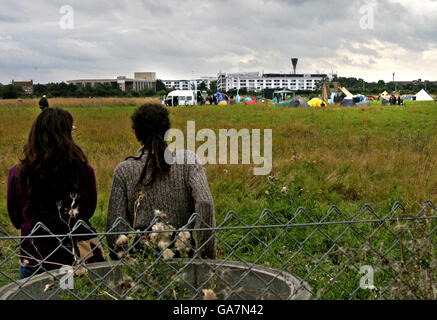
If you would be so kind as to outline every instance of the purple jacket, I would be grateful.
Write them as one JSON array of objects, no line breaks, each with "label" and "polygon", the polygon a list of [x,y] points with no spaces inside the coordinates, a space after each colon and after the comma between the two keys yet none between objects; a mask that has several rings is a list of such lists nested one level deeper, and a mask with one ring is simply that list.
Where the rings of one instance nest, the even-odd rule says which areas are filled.
[{"label": "purple jacket", "polygon": [[[29,203],[28,198],[28,191],[26,186],[20,183],[18,176],[18,165],[14,165],[9,171],[7,186],[7,209],[11,220],[13,224],[17,229],[21,229],[21,236],[28,236],[38,222],[43,222],[45,226],[49,229],[51,233],[57,235],[69,233],[69,227],[59,217],[59,213],[55,203],[48,205],[42,202],[36,206]],[[31,268],[37,267],[40,265],[39,261],[51,262],[42,265],[47,270],[59,268],[63,265],[71,265],[74,261],[74,257],[72,253],[71,238],[67,238],[23,239],[20,244],[20,260],[22,265]],[[97,194],[95,177],[93,168],[90,165],[87,172],[84,172],[84,182],[80,187],[78,200],[76,200],[78,212],[77,216],[71,220],[70,227],[72,228],[78,220],[82,220],[92,229],[89,219],[93,216],[97,202]],[[90,233],[90,229],[82,227],[73,233],[77,234]],[[47,235],[49,233],[40,228],[34,235]],[[40,210],[45,212],[45,221],[41,221],[39,214]]]}]

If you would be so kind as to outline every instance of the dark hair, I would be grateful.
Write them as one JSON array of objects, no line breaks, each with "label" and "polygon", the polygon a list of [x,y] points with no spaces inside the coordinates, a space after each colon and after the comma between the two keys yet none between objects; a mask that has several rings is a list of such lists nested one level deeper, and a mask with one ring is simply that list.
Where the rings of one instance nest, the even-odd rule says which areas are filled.
[{"label": "dark hair", "polygon": [[141,184],[145,177],[147,169],[149,163],[151,163],[151,173],[144,184],[147,186],[152,185],[158,174],[166,173],[169,172],[171,165],[166,162],[164,156],[167,145],[164,139],[165,134],[170,128],[170,122],[168,110],[158,103],[154,102],[148,102],[137,108],[131,117],[132,123],[132,129],[134,129],[140,142],[144,145],[141,153],[139,157],[128,157],[127,159],[132,158],[135,160],[139,160],[147,150],[147,159],[139,178],[137,181],[137,185]]},{"label": "dark hair", "polygon": [[29,200],[40,203],[46,200],[61,200],[70,194],[77,192],[88,163],[86,156],[79,146],[73,141],[72,134],[73,118],[69,112],[58,108],[50,108],[41,112],[33,124],[29,135],[27,144],[24,147],[24,158],[20,161],[19,172],[19,178],[22,183],[28,187],[29,196]]}]

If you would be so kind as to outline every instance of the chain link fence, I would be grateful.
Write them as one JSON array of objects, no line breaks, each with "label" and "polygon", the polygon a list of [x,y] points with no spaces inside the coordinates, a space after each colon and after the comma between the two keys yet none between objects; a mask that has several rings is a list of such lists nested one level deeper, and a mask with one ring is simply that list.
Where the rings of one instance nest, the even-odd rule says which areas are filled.
[{"label": "chain link fence", "polygon": [[[317,222],[302,208],[298,209],[290,220],[266,209],[255,222],[249,223],[232,211],[213,229],[194,213],[184,228],[176,229],[166,223],[165,215],[157,212],[149,228],[143,231],[133,230],[127,221],[119,218],[108,232],[92,234],[98,238],[90,239],[90,234],[74,232],[89,227],[79,220],[69,234],[55,235],[43,224],[37,224],[29,237],[12,236],[0,227],[0,299],[108,299],[112,300],[161,299],[199,300],[316,299],[437,299],[437,292],[435,271],[437,210],[433,203],[428,200],[418,213],[412,214],[397,202],[388,213],[379,216],[368,204],[352,217],[332,206],[324,217]],[[205,259],[200,253],[208,241],[216,241],[217,260]],[[18,281],[20,257],[22,266],[33,267],[34,275]],[[39,254],[38,245],[46,243],[56,244],[52,252]],[[103,250],[106,262],[90,263],[97,250]],[[196,245],[197,232],[209,232],[210,236],[206,242]],[[57,260],[61,253],[71,258],[67,266]],[[117,238],[114,246],[107,246],[107,237]],[[87,251],[80,247],[83,238],[90,244]],[[35,248],[26,252],[24,243],[31,243]],[[127,232],[116,232],[121,227]]]}]

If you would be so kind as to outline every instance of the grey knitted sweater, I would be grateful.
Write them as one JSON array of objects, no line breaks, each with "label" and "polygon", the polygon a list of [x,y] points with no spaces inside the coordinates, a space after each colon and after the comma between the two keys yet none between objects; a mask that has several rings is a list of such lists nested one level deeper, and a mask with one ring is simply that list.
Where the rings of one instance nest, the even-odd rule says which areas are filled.
[{"label": "grey knitted sweater", "polygon": [[[136,222],[134,227],[134,205],[138,195],[138,190],[135,186],[147,159],[147,151],[139,160],[129,159],[119,164],[115,169],[109,203],[107,222],[107,232],[123,232],[133,228],[143,230],[149,227],[155,215],[155,210],[159,210],[167,215],[166,221],[177,229],[186,225],[193,212],[199,214],[205,224],[198,219],[194,227],[199,228],[216,227],[215,222],[213,201],[208,184],[205,172],[194,152],[184,150],[173,153],[174,159],[179,160],[172,165],[168,174],[158,175],[151,186],[142,186],[139,191],[144,195],[137,210]],[[197,232],[197,247],[200,248],[199,253],[202,257],[216,259],[215,238],[210,231]],[[115,250],[115,242],[119,236],[108,236],[107,241],[109,247]],[[119,216],[129,223],[129,226],[119,223],[113,226]],[[146,178],[150,173],[150,164],[146,172]],[[183,155],[184,160],[180,160]]]}]

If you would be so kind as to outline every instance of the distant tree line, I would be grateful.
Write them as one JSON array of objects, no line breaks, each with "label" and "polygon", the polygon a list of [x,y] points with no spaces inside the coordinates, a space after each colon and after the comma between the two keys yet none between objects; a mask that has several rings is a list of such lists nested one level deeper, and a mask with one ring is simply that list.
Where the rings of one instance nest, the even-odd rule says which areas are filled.
[{"label": "distant tree line", "polygon": [[0,98],[7,99],[15,99],[21,96],[24,96],[24,91],[21,87],[12,85],[13,84],[5,85],[0,84]]},{"label": "distant tree line", "polygon": [[166,88],[164,83],[160,80],[157,79],[156,88],[146,88],[140,91],[126,90],[128,91],[122,91],[117,84],[95,84],[94,86],[88,85],[84,86],[80,85],[68,84],[64,82],[43,84],[33,84],[33,94],[26,94],[21,87],[10,84],[8,85],[0,85],[0,98],[6,99],[27,98],[40,97],[45,95],[49,98],[60,97],[75,97],[79,98],[84,97],[162,97],[172,90]]},{"label": "distant tree line", "polygon": [[350,92],[355,94],[360,93],[364,95],[374,95],[386,91],[390,93],[395,91],[395,89],[402,94],[417,94],[420,90],[425,89],[428,93],[437,94],[437,82],[424,81],[418,82],[413,82],[406,84],[389,82],[387,83],[380,79],[378,82],[367,82],[360,78],[359,79],[355,78],[338,77],[334,81],[340,82],[342,86],[347,88]]}]

